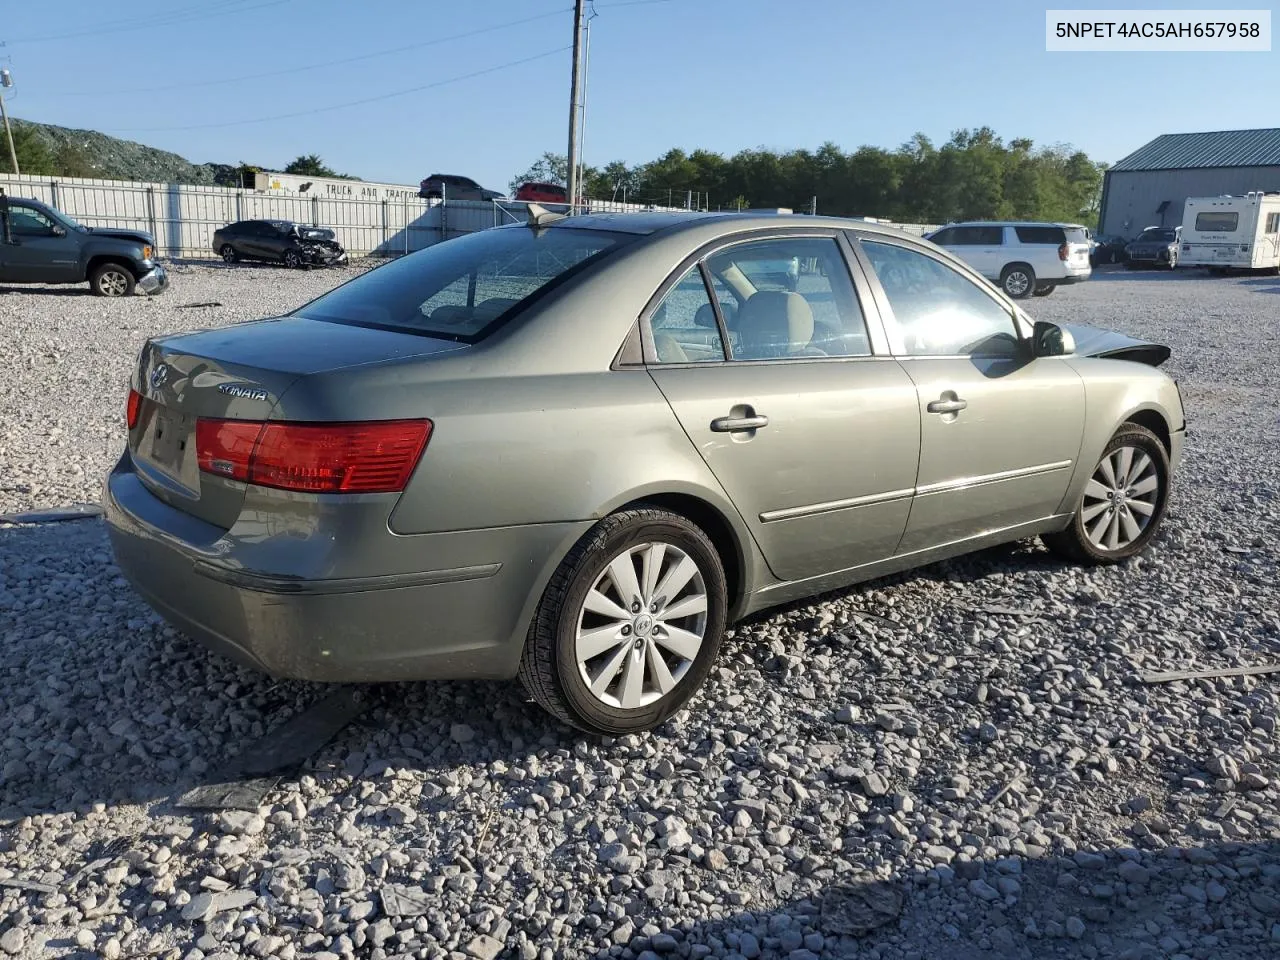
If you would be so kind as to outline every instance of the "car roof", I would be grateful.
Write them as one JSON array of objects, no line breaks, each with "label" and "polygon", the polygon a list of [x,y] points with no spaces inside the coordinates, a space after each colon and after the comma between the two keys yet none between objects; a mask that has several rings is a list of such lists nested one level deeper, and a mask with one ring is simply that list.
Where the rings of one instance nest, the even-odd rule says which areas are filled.
[{"label": "car roof", "polygon": [[982,220],[978,221],[964,221],[945,224],[945,227],[970,226],[1027,226],[1076,228],[1085,229],[1082,224],[1048,221],[1017,221],[1007,220],[1003,221],[989,220]]},{"label": "car roof", "polygon": [[[552,221],[545,226],[552,228],[597,230],[645,235],[690,229],[716,222],[735,230],[786,227],[817,227],[829,229],[852,229],[889,236],[907,236],[917,240],[921,238],[888,224],[874,223],[848,218],[816,216],[797,214],[766,214],[743,212],[648,211],[644,212],[585,214]],[[498,229],[521,228],[524,224],[510,224]]]}]

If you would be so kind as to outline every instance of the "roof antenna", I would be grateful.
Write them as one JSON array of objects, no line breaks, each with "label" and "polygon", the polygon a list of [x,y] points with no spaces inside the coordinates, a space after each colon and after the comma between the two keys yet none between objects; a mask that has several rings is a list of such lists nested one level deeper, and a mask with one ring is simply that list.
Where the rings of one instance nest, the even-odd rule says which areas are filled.
[{"label": "roof antenna", "polygon": [[553,222],[566,218],[567,214],[551,212],[536,202],[529,202],[527,206],[529,216],[526,224],[535,229],[548,225]]}]

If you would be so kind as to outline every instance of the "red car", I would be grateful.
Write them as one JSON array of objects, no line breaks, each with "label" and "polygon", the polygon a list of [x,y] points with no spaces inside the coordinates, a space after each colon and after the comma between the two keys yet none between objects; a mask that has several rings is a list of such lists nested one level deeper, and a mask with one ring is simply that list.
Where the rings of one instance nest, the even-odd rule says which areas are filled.
[{"label": "red car", "polygon": [[513,199],[517,201],[545,203],[568,203],[567,191],[565,187],[554,183],[538,182],[525,182],[518,187]]}]

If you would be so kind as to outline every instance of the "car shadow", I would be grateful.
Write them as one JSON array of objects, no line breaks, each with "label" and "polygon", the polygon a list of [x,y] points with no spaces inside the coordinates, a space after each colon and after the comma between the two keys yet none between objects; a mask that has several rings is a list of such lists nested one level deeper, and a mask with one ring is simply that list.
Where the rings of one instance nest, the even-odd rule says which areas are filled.
[{"label": "car shadow", "polygon": [[1269,276],[1257,277],[1244,279],[1240,281],[1241,285],[1250,288],[1255,292],[1273,294],[1280,294],[1280,276],[1273,275]]},{"label": "car shadow", "polygon": [[[10,670],[9,688],[29,697],[7,705],[10,740],[0,739],[0,817],[68,812],[92,804],[155,804],[169,810],[177,798],[193,788],[222,782],[227,767],[271,738],[268,734],[336,690],[335,685],[276,680],[210,652],[159,618],[123,580],[111,557],[103,523],[97,519],[0,529],[0,671]],[[428,745],[416,755],[437,760],[448,757],[455,723],[490,731],[467,754],[474,759],[514,762],[545,748],[568,749],[588,738],[559,724],[534,705],[517,682],[438,682],[359,685],[372,707],[300,768],[313,771],[336,769],[351,755],[373,755],[390,719],[408,729],[412,741]],[[760,611],[733,625],[724,641],[730,650],[751,646],[758,625],[776,619],[816,619],[830,601],[847,616],[846,626],[822,624],[823,643],[855,644],[860,623],[868,618],[905,629],[917,622],[891,619],[880,606],[884,592],[899,584],[923,581],[968,583],[1015,574],[1055,573],[1068,566],[1034,541],[1019,541]],[[40,595],[41,575],[61,579],[60,557],[79,556],[83,565],[81,588],[51,604]],[[32,763],[21,743],[44,739],[49,722],[72,727],[81,724],[68,750]],[[139,718],[135,698],[142,687],[148,700],[159,691],[182,691],[159,713]],[[66,661],[70,672],[62,689],[49,691],[48,663]],[[116,613],[106,621],[102,615],[103,597],[110,597]],[[1035,616],[1042,612],[1030,603],[1020,615]]]},{"label": "car shadow", "polygon": [[[930,863],[918,844],[910,864],[876,880],[862,872],[844,882],[823,868],[806,877],[785,870],[734,889],[763,889],[762,902],[722,916],[667,926],[663,932],[680,943],[706,945],[714,956],[918,957],[922,960],[1027,960],[1092,957],[1156,960],[1173,954],[1212,957],[1216,960],[1254,960],[1276,949],[1272,931],[1280,870],[1280,841],[1213,842],[1180,847],[1149,833],[1132,845],[1082,846],[1069,855],[1017,852],[984,857],[959,856],[947,862]],[[874,844],[900,853],[908,844],[889,835],[881,815],[869,824],[842,824],[845,848]],[[782,825],[765,820],[758,827],[761,834]],[[801,897],[789,892],[800,885],[808,891]],[[600,949],[598,959],[616,955]]]},{"label": "car shadow", "polygon": [[51,285],[47,286],[33,285],[6,285],[0,284],[0,295],[15,293],[44,296],[58,296],[87,297],[93,295],[87,285]]},{"label": "car shadow", "polygon": [[1191,270],[1171,270],[1156,267],[1131,269],[1122,266],[1114,269],[1094,269],[1090,282],[1150,281],[1183,281],[1204,278],[1205,274]]}]

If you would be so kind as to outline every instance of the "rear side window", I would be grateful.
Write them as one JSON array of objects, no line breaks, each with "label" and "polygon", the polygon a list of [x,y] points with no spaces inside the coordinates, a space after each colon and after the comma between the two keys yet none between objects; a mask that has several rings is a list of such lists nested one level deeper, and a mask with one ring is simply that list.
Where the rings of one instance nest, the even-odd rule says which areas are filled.
[{"label": "rear side window", "polygon": [[953,228],[950,244],[960,246],[997,246],[1003,244],[1003,228],[999,226],[968,226]]},{"label": "rear side window", "polygon": [[708,293],[699,267],[695,264],[666,295],[650,320],[655,353],[659,363],[678,363],[725,360],[725,352],[713,305]]},{"label": "rear side window", "polygon": [[1235,232],[1238,226],[1239,216],[1237,212],[1231,211],[1223,211],[1213,212],[1207,211],[1198,213],[1195,222],[1195,230],[1201,232]]},{"label": "rear side window", "polygon": [[[1015,231],[1020,243],[1027,244],[1041,244],[1057,246],[1067,242],[1067,234],[1063,228],[1051,226],[1015,226]],[[1087,242],[1083,230],[1078,230],[1079,237],[1073,242]]]},{"label": "rear side window", "polygon": [[1280,212],[1268,214],[1265,226],[1265,234],[1271,234],[1280,233]]},{"label": "rear side window", "polygon": [[864,317],[845,261],[836,240],[828,237],[790,237],[734,244],[707,259],[728,331],[730,359],[757,360],[801,357],[864,356],[871,354]]},{"label": "rear side window", "polygon": [[569,228],[534,230],[522,226],[479,232],[438,244],[401,258],[369,272],[302,307],[296,314],[314,319],[384,328],[473,343],[495,330],[512,309],[635,238],[628,235]]}]

